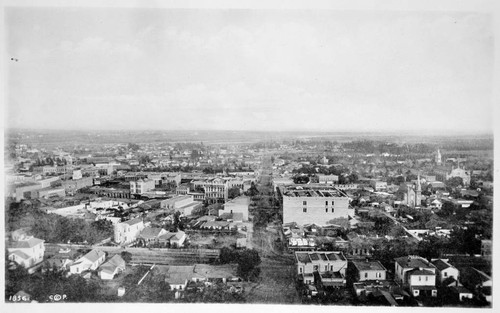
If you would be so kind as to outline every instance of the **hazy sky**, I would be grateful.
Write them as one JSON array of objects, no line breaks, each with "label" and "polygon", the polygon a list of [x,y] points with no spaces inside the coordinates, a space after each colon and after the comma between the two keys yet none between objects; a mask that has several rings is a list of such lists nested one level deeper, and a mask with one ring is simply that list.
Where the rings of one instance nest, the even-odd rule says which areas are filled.
[{"label": "hazy sky", "polygon": [[494,58],[492,20],[488,14],[460,12],[414,12],[294,10],[213,10],[94,8],[9,8],[5,10],[7,56],[18,58],[18,62],[7,62],[7,125],[11,127],[91,129],[218,129],[245,130],[316,130],[333,131],[418,129],[437,130],[492,131],[492,79]]}]

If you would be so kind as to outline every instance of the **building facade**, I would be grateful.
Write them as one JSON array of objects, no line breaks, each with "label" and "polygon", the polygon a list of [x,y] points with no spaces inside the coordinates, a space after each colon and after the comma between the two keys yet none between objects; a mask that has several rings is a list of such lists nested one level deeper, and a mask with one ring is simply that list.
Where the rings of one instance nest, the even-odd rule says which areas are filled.
[{"label": "building facade", "polygon": [[141,218],[136,218],[131,220],[120,223],[114,225],[114,242],[121,244],[127,244],[132,242],[136,240],[141,232],[145,227],[145,226]]},{"label": "building facade", "polygon": [[155,188],[155,181],[151,179],[140,179],[136,181],[130,181],[130,194],[143,194],[152,190]]},{"label": "building facade", "polygon": [[345,193],[335,188],[320,188],[295,186],[280,188],[279,194],[282,199],[283,209],[283,223],[295,222],[301,225],[314,223],[321,225],[326,225],[328,221],[338,218],[348,218],[352,211],[349,207],[349,199]]},{"label": "building facade", "polygon": [[345,286],[345,278],[348,262],[342,252],[336,251],[326,251],[324,252],[295,252],[295,256],[298,276],[301,281],[306,284],[314,284],[319,279],[324,285],[339,286]]}]

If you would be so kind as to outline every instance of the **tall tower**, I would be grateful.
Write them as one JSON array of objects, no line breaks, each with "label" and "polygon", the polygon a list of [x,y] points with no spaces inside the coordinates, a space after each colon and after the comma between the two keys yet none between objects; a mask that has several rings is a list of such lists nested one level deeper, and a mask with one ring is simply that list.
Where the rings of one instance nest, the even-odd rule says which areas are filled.
[{"label": "tall tower", "polygon": [[435,161],[437,165],[441,165],[442,163],[442,157],[439,149],[438,148],[437,153],[435,159]]},{"label": "tall tower", "polygon": [[421,186],[420,175],[418,172],[417,183],[415,194],[415,207],[420,207],[421,203]]}]

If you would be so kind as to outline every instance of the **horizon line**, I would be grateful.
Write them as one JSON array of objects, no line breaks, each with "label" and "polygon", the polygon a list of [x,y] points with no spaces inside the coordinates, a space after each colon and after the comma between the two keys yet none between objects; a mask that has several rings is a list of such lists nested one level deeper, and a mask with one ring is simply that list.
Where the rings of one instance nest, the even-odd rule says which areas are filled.
[{"label": "horizon line", "polygon": [[162,129],[158,128],[144,129],[120,129],[110,128],[106,129],[84,128],[75,128],[71,129],[67,128],[40,128],[18,127],[5,127],[4,132],[21,131],[61,131],[84,132],[133,132],[137,133],[144,132],[235,132],[242,133],[246,132],[263,133],[310,133],[321,134],[342,133],[347,134],[351,133],[358,134],[374,133],[381,134],[391,134],[395,133],[404,134],[417,134],[439,136],[458,134],[491,135],[495,134],[495,130],[468,130],[446,129],[377,129],[355,130],[334,130],[312,129],[301,129],[267,130],[249,129],[245,130],[237,129]]}]

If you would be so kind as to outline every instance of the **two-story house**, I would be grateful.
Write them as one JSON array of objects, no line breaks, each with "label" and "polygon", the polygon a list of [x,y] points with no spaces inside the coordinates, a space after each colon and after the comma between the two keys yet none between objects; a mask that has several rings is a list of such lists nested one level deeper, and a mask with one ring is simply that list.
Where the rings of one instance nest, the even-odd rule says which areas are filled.
[{"label": "two-story house", "polygon": [[459,274],[459,270],[452,265],[448,263],[448,259],[433,259],[431,262],[436,268],[438,278],[437,279],[440,284],[446,283],[447,286],[458,286]]},{"label": "two-story house", "polygon": [[43,261],[45,249],[44,240],[33,237],[29,237],[29,238],[17,241],[11,243],[7,250],[8,250],[8,259],[26,268],[28,268]]},{"label": "two-story house", "polygon": [[123,245],[128,244],[136,240],[140,233],[145,227],[142,218],[136,218],[120,223],[114,224],[114,240],[115,242]]},{"label": "two-story house", "polygon": [[344,286],[346,282],[345,278],[347,266],[347,260],[342,252],[336,251],[314,252],[295,252],[295,256],[297,264],[297,272],[301,281],[306,284],[313,284],[320,282],[326,286]]},{"label": "two-story house", "polygon": [[405,257],[395,258],[395,280],[401,284],[405,288],[409,289],[413,296],[425,296],[430,295],[434,297],[437,296],[436,279],[436,267],[425,259],[419,256],[410,255]]},{"label": "two-story house", "polygon": [[354,273],[356,282],[357,281],[381,280],[386,280],[387,271],[385,267],[378,261],[371,261],[365,260],[367,261],[352,261],[354,269],[353,273]]}]

